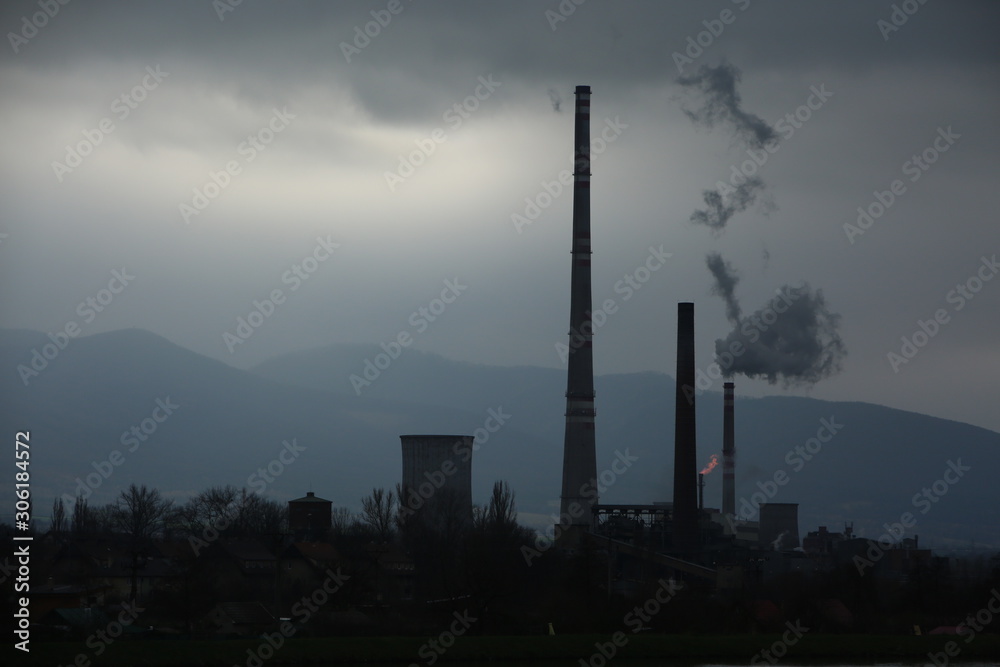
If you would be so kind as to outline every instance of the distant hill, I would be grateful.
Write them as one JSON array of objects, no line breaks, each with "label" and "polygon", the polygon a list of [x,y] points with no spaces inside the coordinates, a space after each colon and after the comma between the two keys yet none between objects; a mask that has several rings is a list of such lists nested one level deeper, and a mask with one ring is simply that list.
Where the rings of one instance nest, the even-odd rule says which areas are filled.
[{"label": "distant hill", "polygon": [[[506,479],[515,490],[523,521],[542,525],[557,511],[560,486],[565,373],[557,369],[495,367],[463,363],[405,348],[358,396],[349,376],[363,376],[366,358],[375,364],[379,346],[342,345],[283,355],[245,372],[189,351],[145,331],[129,329],[75,339],[25,386],[16,369],[50,341],[44,333],[0,330],[0,414],[4,434],[32,430],[32,486],[38,515],[47,515],[54,496],[74,492],[77,483],[119,449],[124,460],[98,488],[93,499],[104,503],[131,481],[146,483],[179,500],[212,484],[264,484],[254,472],[277,459],[286,440],[305,448],[266,488],[266,494],[283,501],[310,491],[355,510],[372,486],[394,486],[401,473],[399,435],[407,433],[474,433],[494,410],[509,416],[474,455],[474,500],[484,502],[493,479]],[[856,532],[875,538],[906,511],[914,513],[922,545],[961,547],[972,543],[1000,546],[1000,526],[995,518],[994,472],[1000,467],[1000,434],[969,425],[870,404],[781,397],[740,398],[736,385],[737,499],[748,498],[780,470],[788,474],[788,483],[773,487],[773,502],[799,502],[801,534],[821,524],[836,529],[853,520]],[[667,374],[639,373],[596,377],[598,470],[604,470],[625,450],[639,459],[601,495],[604,502],[643,503],[671,499],[674,382]],[[699,462],[721,451],[721,394],[707,391],[698,398]],[[794,451],[816,436],[825,419],[838,432],[807,461]],[[143,422],[156,430],[130,453],[120,437],[135,425],[141,435]],[[707,477],[706,504],[717,507],[721,501],[721,467]],[[957,460],[970,469],[952,485],[932,487]],[[168,398],[179,407],[159,424],[155,401]],[[936,501],[912,499],[926,487]],[[7,493],[13,477],[6,477],[0,486]]]}]

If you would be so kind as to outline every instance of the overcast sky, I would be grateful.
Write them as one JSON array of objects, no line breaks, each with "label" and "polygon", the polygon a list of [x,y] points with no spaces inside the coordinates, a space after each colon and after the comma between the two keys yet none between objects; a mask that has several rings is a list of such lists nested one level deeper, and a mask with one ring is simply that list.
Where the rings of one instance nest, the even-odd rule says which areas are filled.
[{"label": "overcast sky", "polygon": [[[563,366],[555,345],[567,341],[572,195],[552,184],[571,163],[574,86],[592,86],[593,151],[593,304],[615,303],[594,339],[596,372],[673,371],[677,301],[696,302],[698,366],[709,367],[715,342],[732,330],[705,258],[718,252],[740,279],[734,291],[746,314],[761,308],[781,286],[804,282],[823,293],[847,352],[839,372],[806,387],[736,377],[738,392],[868,401],[1000,429],[996,386],[1000,371],[1000,268],[985,262],[1000,253],[997,219],[1000,5],[994,2],[650,2],[498,2],[409,0],[377,2],[70,2],[66,4],[9,0],[0,8],[3,153],[0,182],[0,326],[57,332],[74,322],[85,335],[127,327],[145,328],[181,345],[243,369],[279,353],[341,342],[383,343],[410,333],[414,348],[481,364]],[[756,199],[719,231],[690,221],[707,191],[731,181],[748,158],[746,139],[724,118],[710,127],[689,117],[705,99],[677,80],[727,64],[736,70],[740,110],[782,131],[761,165],[746,166],[763,183]],[[244,342],[234,343],[238,321],[259,308],[269,315]],[[451,301],[434,320],[413,315],[444,292]],[[881,215],[856,230],[859,206]],[[86,298],[112,298],[98,313]],[[263,304],[279,289],[279,304]]]}]

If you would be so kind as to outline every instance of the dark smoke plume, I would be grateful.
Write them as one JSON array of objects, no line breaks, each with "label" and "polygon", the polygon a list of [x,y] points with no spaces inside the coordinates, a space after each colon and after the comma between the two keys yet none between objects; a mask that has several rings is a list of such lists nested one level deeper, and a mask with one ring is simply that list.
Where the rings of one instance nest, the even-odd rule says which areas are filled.
[{"label": "dark smoke plume", "polygon": [[755,202],[759,192],[764,189],[764,182],[759,177],[750,177],[737,186],[733,187],[724,195],[716,190],[703,190],[703,199],[707,208],[694,211],[689,218],[691,222],[708,226],[715,234],[719,235],[733,215],[743,211]]},{"label": "dark smoke plume", "polygon": [[741,80],[741,71],[726,61],[716,67],[702,66],[695,74],[678,78],[678,83],[686,88],[694,89],[701,93],[702,105],[694,110],[684,108],[684,113],[694,122],[710,128],[719,123],[730,124],[737,135],[747,147],[762,148],[767,142],[778,139],[775,130],[761,118],[740,108],[741,98],[735,87]]},{"label": "dark smoke plume", "polygon": [[715,341],[716,359],[726,377],[739,373],[749,378],[764,378],[774,385],[780,380],[784,386],[813,384],[840,371],[846,349],[838,330],[840,315],[830,311],[821,290],[812,291],[807,283],[799,287],[785,287],[763,307],[747,317],[741,318],[728,337]]},{"label": "dark smoke plume", "polygon": [[548,94],[554,111],[558,113],[561,113],[562,98],[556,89],[550,87],[548,90]]},{"label": "dark smoke plume", "polygon": [[735,295],[735,289],[739,281],[739,277],[731,263],[724,261],[720,253],[714,252],[706,255],[706,264],[713,276],[715,282],[712,288],[712,293],[722,297],[726,303],[726,316],[733,325],[737,324],[741,317],[741,308]]}]

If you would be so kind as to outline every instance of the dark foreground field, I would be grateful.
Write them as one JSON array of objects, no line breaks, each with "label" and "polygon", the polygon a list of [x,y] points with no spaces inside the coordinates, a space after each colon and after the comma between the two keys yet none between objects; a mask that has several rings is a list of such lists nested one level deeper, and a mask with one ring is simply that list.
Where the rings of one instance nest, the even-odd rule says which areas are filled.
[{"label": "dark foreground field", "polygon": [[[755,664],[767,665],[772,662],[760,652],[775,647],[774,661],[798,663],[803,661],[860,663],[893,660],[923,664],[932,661],[928,654],[938,654],[938,663],[1000,659],[1000,635],[982,635],[967,643],[960,637],[932,636],[822,635],[807,634],[783,651],[781,635],[740,635],[736,636],[686,635],[625,635],[627,643],[619,649],[608,635],[521,636],[515,637],[477,636],[458,638],[454,645],[440,655],[427,644],[428,638],[402,637],[356,637],[288,640],[275,652],[265,640],[217,641],[117,641],[98,656],[82,642],[31,643],[31,654],[18,653],[16,665],[155,665],[159,666],[312,665],[374,663],[426,665],[459,661],[570,660],[577,666],[580,659],[597,667],[603,665],[598,646],[609,652],[614,648],[616,660],[654,659],[665,662],[715,662],[747,664],[756,656]],[[954,658],[943,654],[952,641],[951,652],[960,651]]]}]

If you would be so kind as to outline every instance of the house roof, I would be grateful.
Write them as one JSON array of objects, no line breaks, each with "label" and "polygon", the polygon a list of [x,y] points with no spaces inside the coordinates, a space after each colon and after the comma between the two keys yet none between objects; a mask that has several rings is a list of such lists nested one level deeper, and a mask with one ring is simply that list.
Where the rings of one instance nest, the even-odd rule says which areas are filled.
[{"label": "house roof", "polygon": [[311,560],[323,562],[336,560],[340,557],[337,551],[332,545],[326,543],[308,542],[296,542],[290,546],[302,556]]},{"label": "house roof", "polygon": [[304,497],[296,499],[289,501],[289,503],[321,503],[332,504],[332,501],[320,498],[315,496],[313,492],[307,492],[307,495]]},{"label": "house roof", "polygon": [[223,547],[227,553],[241,560],[267,560],[271,561],[275,560],[275,556],[265,547],[259,542],[252,540],[229,540],[223,543]]},{"label": "house roof", "polygon": [[273,617],[260,602],[228,602],[219,604],[217,608],[236,625],[267,625],[275,622]]},{"label": "house roof", "polygon": [[31,591],[31,596],[81,596],[107,589],[111,586],[88,585],[90,586],[69,584],[46,584],[38,586],[32,586]]},{"label": "house roof", "polygon": [[400,565],[413,566],[413,560],[406,555],[399,547],[393,544],[381,544],[369,543],[365,548],[369,556],[378,563],[379,566],[385,569],[394,569],[392,565]]},{"label": "house roof", "polygon": [[89,629],[93,627],[102,627],[108,625],[108,619],[105,613],[101,609],[95,608],[56,608],[51,610],[45,617],[54,624],[67,625],[74,628],[80,628]]}]

